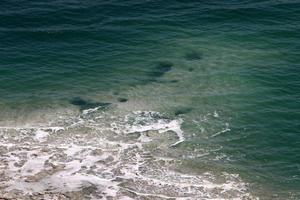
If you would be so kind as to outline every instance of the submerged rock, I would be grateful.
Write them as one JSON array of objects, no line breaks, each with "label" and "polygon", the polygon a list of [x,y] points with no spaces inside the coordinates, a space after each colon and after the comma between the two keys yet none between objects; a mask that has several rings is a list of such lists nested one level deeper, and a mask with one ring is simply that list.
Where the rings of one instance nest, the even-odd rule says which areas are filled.
[{"label": "submerged rock", "polygon": [[83,99],[80,97],[74,97],[74,98],[70,100],[70,103],[77,106],[83,106],[87,104],[87,101]]},{"label": "submerged rock", "polygon": [[195,70],[194,69],[193,67],[189,67],[188,70],[189,71],[191,72]]},{"label": "submerged rock", "polygon": [[93,102],[89,100],[86,100],[80,97],[74,97],[74,98],[70,100],[70,102],[72,105],[76,105],[76,106],[80,107],[81,111],[82,110],[98,107],[102,107],[104,109],[111,105],[111,103],[103,102]]},{"label": "submerged rock", "polygon": [[202,59],[202,55],[201,53],[194,50],[192,51],[190,51],[185,54],[184,57],[186,60],[192,60],[190,61],[194,60],[198,60]]},{"label": "submerged rock", "polygon": [[184,114],[188,113],[192,111],[192,108],[188,107],[184,107],[180,108],[177,108],[174,113],[176,116],[183,114]]},{"label": "submerged rock", "polygon": [[119,92],[118,91],[114,91],[113,94],[114,95],[119,95]]},{"label": "submerged rock", "polygon": [[171,83],[178,83],[180,81],[178,80],[174,79],[176,80],[170,80]]},{"label": "submerged rock", "polygon": [[120,102],[127,102],[129,100],[127,98],[119,97],[117,100]]},{"label": "submerged rock", "polygon": [[163,62],[159,62],[156,66],[155,69],[151,72],[151,76],[156,77],[154,78],[158,78],[162,76],[167,72],[171,70],[174,64],[170,62],[166,61],[161,61]]}]

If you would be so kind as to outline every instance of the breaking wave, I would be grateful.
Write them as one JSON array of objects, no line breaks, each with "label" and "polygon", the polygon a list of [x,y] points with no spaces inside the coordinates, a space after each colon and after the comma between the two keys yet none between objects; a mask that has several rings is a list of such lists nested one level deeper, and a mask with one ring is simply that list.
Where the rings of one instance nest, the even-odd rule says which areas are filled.
[{"label": "breaking wave", "polygon": [[246,183],[245,184],[237,174],[222,173],[219,177],[210,171],[200,174],[187,174],[175,170],[180,166],[181,160],[167,155],[178,147],[185,139],[181,126],[183,120],[179,118],[172,119],[160,113],[151,111],[138,111],[129,113],[125,115],[95,109],[83,110],[79,116],[66,118],[59,118],[50,125],[37,125],[18,127],[0,127],[0,143],[1,159],[0,166],[0,197],[16,199],[139,199],[255,199],[250,193]]}]

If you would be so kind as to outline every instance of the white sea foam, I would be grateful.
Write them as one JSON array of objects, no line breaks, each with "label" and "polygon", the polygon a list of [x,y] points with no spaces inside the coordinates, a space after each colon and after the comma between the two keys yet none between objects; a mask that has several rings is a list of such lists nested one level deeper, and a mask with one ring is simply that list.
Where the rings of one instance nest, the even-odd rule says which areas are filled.
[{"label": "white sea foam", "polygon": [[1,171],[0,186],[0,196],[16,199],[28,198],[37,199],[62,199],[66,197],[76,199],[121,199],[125,200],[138,199],[168,199],[172,198],[181,199],[241,199],[245,198],[254,199],[248,191],[247,186],[238,176],[226,173],[216,175],[212,172],[191,175],[178,172],[174,170],[180,164],[180,160],[168,157],[169,153],[178,147],[177,144],[185,141],[184,133],[181,128],[182,119],[170,119],[157,112],[147,111],[139,111],[122,116],[113,116],[104,112],[96,110],[71,119],[65,119],[65,126],[38,126],[10,128],[1,129],[0,148],[1,152],[0,157],[1,161],[0,166]]},{"label": "white sea foam", "polygon": [[101,106],[93,108],[83,110],[82,114],[83,113],[85,115],[89,114],[90,113],[96,112],[97,110],[101,108]]},{"label": "white sea foam", "polygon": [[46,141],[46,137],[50,134],[49,133],[43,130],[39,129],[36,131],[36,134],[34,138],[36,140],[40,142],[42,142]]},{"label": "white sea foam", "polygon": [[[150,111],[137,111],[133,113],[135,117],[133,122],[131,123],[133,124],[126,124],[126,125],[125,129],[121,129],[124,130],[122,131],[128,134],[137,132],[141,133],[149,131],[157,131],[162,134],[168,131],[172,131],[177,134],[178,140],[170,146],[175,146],[180,143],[184,142],[185,138],[184,137],[183,131],[181,129],[182,119],[174,119],[172,120],[164,118],[161,118],[161,114],[157,112]],[[127,121],[131,121],[129,119],[131,115],[127,115],[126,117]]]},{"label": "white sea foam", "polygon": [[215,137],[221,134],[231,131],[230,127],[229,129],[229,124],[227,123],[224,125],[226,126],[225,129],[222,130],[213,134],[211,137]]}]

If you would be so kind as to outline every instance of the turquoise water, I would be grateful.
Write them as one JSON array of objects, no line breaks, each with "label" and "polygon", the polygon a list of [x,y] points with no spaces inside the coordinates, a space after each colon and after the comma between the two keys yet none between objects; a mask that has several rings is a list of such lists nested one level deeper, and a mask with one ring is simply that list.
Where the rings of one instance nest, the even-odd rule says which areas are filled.
[{"label": "turquoise water", "polygon": [[300,104],[300,1],[233,1],[95,1],[68,1],[62,0],[42,2],[38,1],[4,1],[0,2],[0,119],[2,126],[23,124],[37,119],[46,121],[55,116],[52,112],[62,109],[69,109],[75,112],[93,107],[111,105],[105,112],[130,112],[138,110],[151,110],[163,113],[170,118],[183,119],[182,127],[186,140],[168,151],[177,152],[172,156],[179,157],[183,163],[180,170],[189,173],[201,173],[208,170],[238,174],[249,186],[251,193],[263,199],[300,199]]}]

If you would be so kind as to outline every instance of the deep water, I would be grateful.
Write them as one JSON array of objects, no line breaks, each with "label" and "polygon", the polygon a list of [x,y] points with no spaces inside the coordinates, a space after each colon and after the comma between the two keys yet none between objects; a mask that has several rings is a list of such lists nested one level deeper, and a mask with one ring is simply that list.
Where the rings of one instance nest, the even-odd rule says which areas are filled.
[{"label": "deep water", "polygon": [[103,1],[50,0],[52,1],[2,0],[0,4],[0,121],[2,126],[23,124],[40,117],[48,119],[52,117],[52,110],[67,109],[80,111],[100,106],[104,112],[121,107],[119,112],[142,110],[151,110],[159,112],[170,118],[183,118],[182,128],[186,140],[175,147],[181,150],[177,156],[181,158],[183,163],[182,171],[189,173],[201,173],[208,170],[239,174],[243,181],[248,182],[252,194],[263,199],[300,199],[300,10],[300,1],[251,0],[205,1],[119,1],[115,0]]}]

